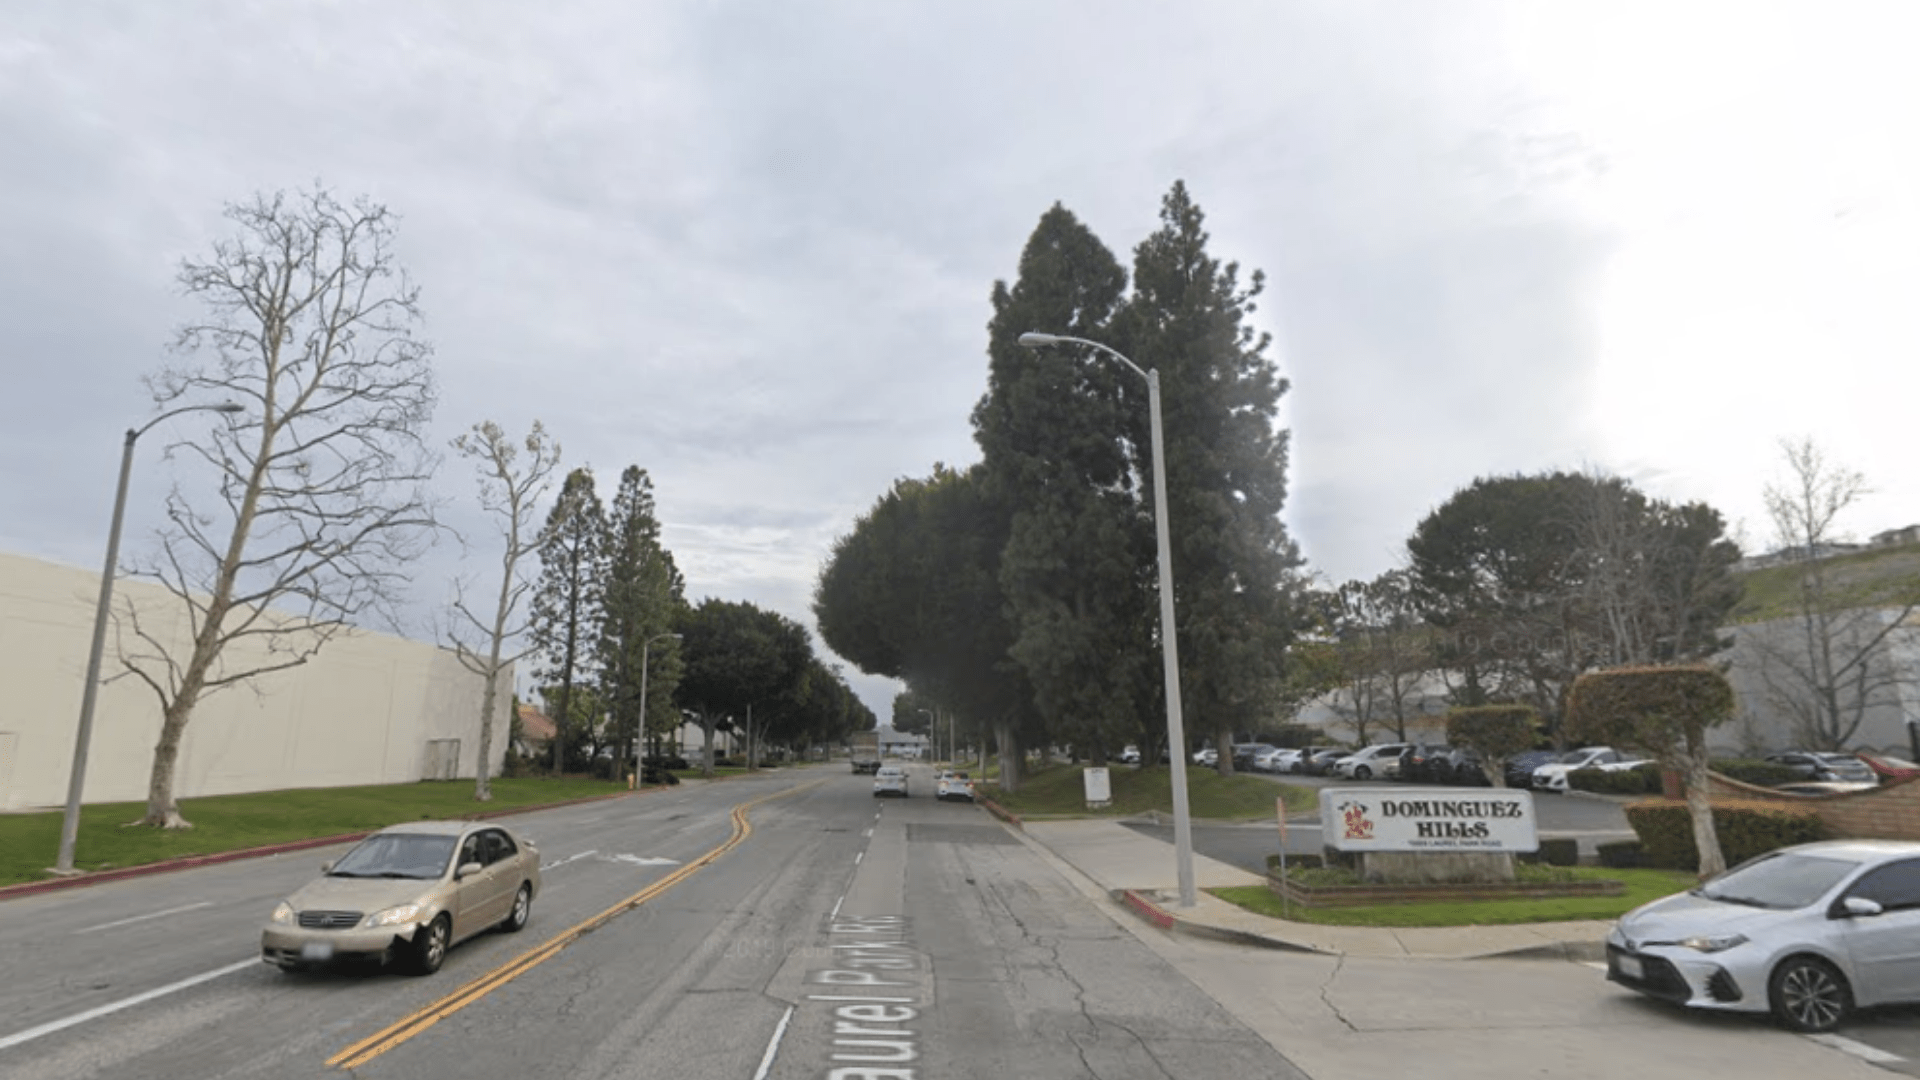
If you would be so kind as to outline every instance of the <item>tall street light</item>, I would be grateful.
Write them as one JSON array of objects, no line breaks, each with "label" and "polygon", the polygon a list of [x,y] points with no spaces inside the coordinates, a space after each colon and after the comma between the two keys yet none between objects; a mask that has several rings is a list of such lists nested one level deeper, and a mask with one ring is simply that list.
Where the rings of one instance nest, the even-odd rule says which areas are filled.
[{"label": "tall street light", "polygon": [[644,773],[643,760],[645,749],[645,735],[647,704],[648,659],[651,643],[668,639],[680,640],[683,635],[676,633],[662,633],[646,640],[643,644],[642,678],[640,687],[641,705],[638,727],[636,733],[635,759],[636,769],[634,780],[636,790],[642,785]]},{"label": "tall street light", "polygon": [[117,564],[117,556],[135,443],[141,435],[162,421],[187,412],[212,411],[231,414],[244,411],[244,407],[231,401],[214,405],[192,405],[167,412],[126,433],[90,651],[59,847],[54,874],[69,875],[75,873],[73,864],[81,801],[85,778],[106,631]]},{"label": "tall street light", "polygon": [[1167,724],[1171,764],[1177,877],[1181,907],[1195,907],[1196,897],[1186,772],[1187,758],[1181,702],[1175,622],[1159,379],[1157,370],[1145,370],[1121,353],[1101,343],[1077,337],[1031,332],[1020,334],[1019,345],[1030,349],[1065,344],[1083,345],[1111,356],[1145,379],[1148,387],[1160,602],[1160,615]]}]

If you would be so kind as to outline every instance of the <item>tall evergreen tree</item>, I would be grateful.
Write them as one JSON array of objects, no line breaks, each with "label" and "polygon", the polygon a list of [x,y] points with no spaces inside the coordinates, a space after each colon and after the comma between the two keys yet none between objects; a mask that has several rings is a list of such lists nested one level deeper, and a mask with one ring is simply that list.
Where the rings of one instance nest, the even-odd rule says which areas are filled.
[{"label": "tall evergreen tree", "polygon": [[1043,215],[1023,251],[1016,283],[995,282],[989,331],[989,388],[972,416],[983,455],[987,491],[1008,516],[1008,534],[998,571],[1014,633],[1008,654],[1024,670],[1051,739],[1086,748],[1100,766],[1108,749],[1135,737],[1146,700],[1153,694],[1151,505],[1144,504],[1130,456],[1122,381],[1136,376],[1103,357],[1088,357],[1079,349],[1025,349],[1017,341],[1028,330],[1103,340],[1126,287],[1126,273],[1110,251],[1065,208],[1057,203]]},{"label": "tall evergreen tree", "polygon": [[576,684],[590,680],[593,663],[595,631],[600,621],[604,597],[606,520],[590,468],[581,467],[569,472],[547,520],[540,550],[542,573],[533,602],[532,639],[546,662],[538,673],[543,682],[558,688],[554,703],[553,770],[562,772],[569,729],[577,726],[573,701]]},{"label": "tall evergreen tree", "polygon": [[[1301,560],[1279,517],[1285,500],[1289,434],[1276,426],[1279,401],[1289,387],[1266,352],[1271,338],[1246,324],[1265,282],[1257,269],[1243,289],[1237,264],[1221,262],[1208,253],[1204,217],[1182,183],[1176,182],[1161,204],[1161,228],[1135,248],[1133,294],[1116,320],[1119,350],[1160,375],[1169,513],[1183,688],[1187,710],[1211,725],[1216,746],[1230,746],[1235,730],[1252,730],[1281,672],[1288,634],[1289,605]],[[1129,410],[1138,473],[1150,477],[1146,386],[1123,382],[1124,394],[1140,401]],[[1230,755],[1220,754],[1220,772],[1231,773]]]},{"label": "tall evergreen tree", "polygon": [[[621,745],[620,760],[630,760],[633,742],[674,726],[678,715],[672,704],[681,669],[675,640],[669,637],[675,610],[682,602],[684,582],[669,552],[662,548],[651,481],[645,470],[631,465],[622,474],[607,524],[605,556],[607,571],[598,637],[598,665],[602,696],[608,706],[609,738]],[[643,711],[652,731],[640,730]],[[647,699],[643,710],[640,695],[644,685]]]}]

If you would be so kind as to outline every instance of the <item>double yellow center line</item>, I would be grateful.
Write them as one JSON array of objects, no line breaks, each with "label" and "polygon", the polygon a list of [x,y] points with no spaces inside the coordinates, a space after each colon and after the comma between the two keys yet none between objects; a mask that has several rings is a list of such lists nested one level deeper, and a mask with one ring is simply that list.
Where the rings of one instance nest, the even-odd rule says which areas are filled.
[{"label": "double yellow center line", "polygon": [[357,1068],[418,1035],[561,952],[574,941],[624,913],[647,903],[730,851],[752,835],[748,812],[755,805],[819,785],[814,783],[776,792],[732,807],[732,833],[727,841],[622,901],[576,925],[500,967],[490,971],[443,998],[407,1016],[384,1029],[341,1050],[325,1062],[326,1066],[347,1069]]}]

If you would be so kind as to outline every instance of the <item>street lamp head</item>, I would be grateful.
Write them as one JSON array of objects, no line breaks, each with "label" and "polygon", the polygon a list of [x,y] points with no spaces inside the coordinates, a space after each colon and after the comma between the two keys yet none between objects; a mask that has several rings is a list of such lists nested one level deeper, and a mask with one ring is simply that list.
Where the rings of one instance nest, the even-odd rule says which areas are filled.
[{"label": "street lamp head", "polygon": [[1057,335],[1035,332],[1026,332],[1019,335],[1018,342],[1021,346],[1028,348],[1039,348],[1059,344],[1064,340]]}]

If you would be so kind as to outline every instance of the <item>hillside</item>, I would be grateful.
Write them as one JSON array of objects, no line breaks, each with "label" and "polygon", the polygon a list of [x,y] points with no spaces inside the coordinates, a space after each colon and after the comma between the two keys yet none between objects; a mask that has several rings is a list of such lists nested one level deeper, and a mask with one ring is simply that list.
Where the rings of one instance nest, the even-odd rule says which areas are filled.
[{"label": "hillside", "polygon": [[[1920,598],[1920,543],[1871,549],[1826,559],[1828,589],[1846,607],[1899,605]],[[1731,624],[1757,623],[1790,616],[1798,613],[1799,567],[1792,564],[1755,569],[1743,575],[1743,596],[1728,617]]]}]

